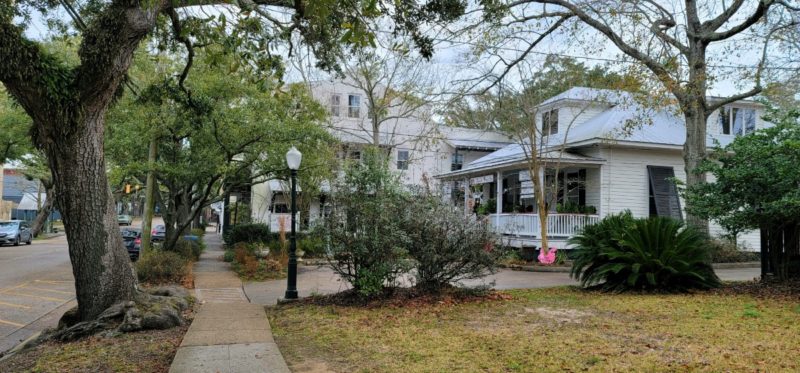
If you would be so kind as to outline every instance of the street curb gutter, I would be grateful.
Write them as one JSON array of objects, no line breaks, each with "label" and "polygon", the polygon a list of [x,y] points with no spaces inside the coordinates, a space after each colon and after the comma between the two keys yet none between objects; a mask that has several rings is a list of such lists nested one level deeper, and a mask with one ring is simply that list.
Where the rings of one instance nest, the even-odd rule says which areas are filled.
[{"label": "street curb gutter", "polygon": [[24,350],[31,344],[37,340],[41,336],[42,332],[40,331],[35,333],[25,340],[21,342],[11,349],[5,352],[1,358],[0,356],[0,362],[1,362],[15,355],[19,352]]},{"label": "street curb gutter", "polygon": [[[571,271],[571,267],[559,266],[528,265],[503,265],[502,267],[517,271],[538,272],[561,273],[568,273]],[[712,263],[712,268],[717,269],[743,269],[760,268],[760,262],[740,262],[738,263]]]}]

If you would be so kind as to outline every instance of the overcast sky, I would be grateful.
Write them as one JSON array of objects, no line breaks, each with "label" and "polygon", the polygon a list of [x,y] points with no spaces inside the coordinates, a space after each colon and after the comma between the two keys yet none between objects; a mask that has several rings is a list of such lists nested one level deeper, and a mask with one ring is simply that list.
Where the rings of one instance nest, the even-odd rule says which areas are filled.
[{"label": "overcast sky", "polygon": [[[589,66],[606,65],[613,61],[629,60],[614,45],[590,29],[579,33],[558,34],[548,38],[546,42],[536,48],[534,53],[528,56],[525,63],[535,66],[543,61],[549,53],[574,57]],[[497,57],[485,57],[477,60],[470,54],[479,40],[462,38],[454,42],[440,40],[437,45],[436,52],[431,62],[431,71],[441,75],[443,80],[451,79],[458,80],[485,73],[497,63]],[[712,48],[709,54],[709,65],[747,66],[751,72],[757,63],[760,50],[757,45],[752,44],[737,48],[734,55],[724,49],[726,44],[720,44],[720,47]],[[725,68],[717,68],[714,72],[717,80],[710,84],[709,95],[726,96],[752,88],[752,81],[740,78],[741,69]],[[28,25],[26,33],[30,38],[43,39],[51,34],[41,18],[36,17]],[[522,42],[506,44],[500,54],[505,60],[511,60],[527,46]],[[513,72],[508,76],[506,84],[515,85],[519,80],[519,73]],[[290,68],[287,80],[294,81],[300,80],[302,75]],[[323,72],[315,71],[312,75],[317,78],[325,78],[329,76]],[[60,8],[54,13],[66,19],[67,13]],[[766,71],[767,79],[780,71]],[[613,68],[623,67],[626,63],[612,63]],[[495,74],[502,68],[502,64],[495,68]],[[214,11],[204,6],[205,12]],[[307,61],[303,65],[308,66],[311,62]]]}]

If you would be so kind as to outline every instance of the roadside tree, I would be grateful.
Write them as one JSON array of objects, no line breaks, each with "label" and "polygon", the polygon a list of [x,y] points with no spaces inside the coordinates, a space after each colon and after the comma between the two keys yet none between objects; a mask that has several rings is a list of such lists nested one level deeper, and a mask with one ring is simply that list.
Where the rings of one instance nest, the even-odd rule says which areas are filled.
[{"label": "roadside tree", "polygon": [[[393,19],[396,31],[410,33],[425,57],[432,54],[431,40],[419,31],[426,23],[451,20],[463,14],[463,4],[457,1],[436,2],[436,6],[419,6],[414,2],[334,1],[302,2],[249,0],[232,5],[223,1],[162,1],[140,2],[122,1],[50,2],[24,0],[0,4],[0,81],[33,121],[33,142],[46,154],[57,190],[59,211],[63,214],[75,280],[78,305],[78,320],[87,321],[95,319],[111,306],[120,302],[140,299],[135,277],[119,235],[114,205],[107,178],[104,145],[107,112],[125,84],[135,52],[149,35],[155,33],[165,41],[163,47],[176,49],[183,45],[187,62],[177,85],[181,88],[192,66],[195,47],[217,45],[240,60],[239,68],[271,74],[282,69],[281,58],[272,51],[297,34],[315,52],[319,67],[332,68],[344,45],[363,47],[371,44],[370,20],[383,14]],[[32,40],[24,33],[32,17],[44,17],[72,32],[77,31],[81,36],[77,60],[70,60],[41,47],[41,42]],[[67,25],[50,15],[62,5],[73,20]],[[200,6],[227,5],[210,17]]]}]

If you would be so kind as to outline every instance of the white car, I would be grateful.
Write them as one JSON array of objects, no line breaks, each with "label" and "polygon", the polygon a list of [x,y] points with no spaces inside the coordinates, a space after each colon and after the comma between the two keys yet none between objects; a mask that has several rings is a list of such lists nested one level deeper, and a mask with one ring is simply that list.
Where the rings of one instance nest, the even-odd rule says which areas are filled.
[{"label": "white car", "polygon": [[13,220],[9,221],[0,221],[0,245],[5,244],[12,244],[18,246],[22,241],[29,245],[32,243],[32,234],[30,226],[28,222],[19,220]]}]

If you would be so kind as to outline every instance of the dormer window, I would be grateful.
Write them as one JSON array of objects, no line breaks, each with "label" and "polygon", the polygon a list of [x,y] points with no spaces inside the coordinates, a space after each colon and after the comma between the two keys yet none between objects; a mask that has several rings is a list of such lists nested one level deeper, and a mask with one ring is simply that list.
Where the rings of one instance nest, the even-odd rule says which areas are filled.
[{"label": "dormer window", "polygon": [[555,109],[544,112],[542,115],[542,135],[548,135],[558,134],[558,109]]},{"label": "dormer window", "polygon": [[725,135],[733,135],[738,136],[748,134],[754,132],[756,129],[756,113],[755,109],[727,106],[720,108],[719,118],[720,132]]},{"label": "dormer window", "polygon": [[331,96],[330,103],[330,108],[331,116],[338,117],[340,116],[341,96],[338,94],[334,94]]}]

